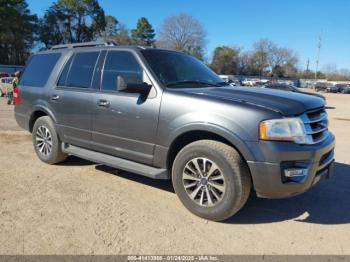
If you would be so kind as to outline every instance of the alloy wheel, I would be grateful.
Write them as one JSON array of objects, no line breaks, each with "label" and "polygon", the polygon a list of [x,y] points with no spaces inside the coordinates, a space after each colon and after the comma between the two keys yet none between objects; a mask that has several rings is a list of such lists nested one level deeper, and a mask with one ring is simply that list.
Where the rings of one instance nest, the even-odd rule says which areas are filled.
[{"label": "alloy wheel", "polygon": [[182,175],[183,185],[187,194],[192,201],[201,206],[208,207],[212,207],[217,205],[222,200],[226,190],[226,186],[225,179],[223,174],[215,162],[207,158],[201,158],[195,158],[191,160],[185,165]]},{"label": "alloy wheel", "polygon": [[36,135],[36,146],[40,154],[46,157],[51,154],[52,148],[52,137],[50,132],[48,128],[44,126],[40,126],[37,130]]}]

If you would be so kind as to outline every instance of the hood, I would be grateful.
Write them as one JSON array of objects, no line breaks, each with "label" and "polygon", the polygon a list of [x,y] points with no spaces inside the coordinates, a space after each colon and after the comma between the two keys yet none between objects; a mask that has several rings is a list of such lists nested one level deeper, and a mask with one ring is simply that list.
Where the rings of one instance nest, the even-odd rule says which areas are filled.
[{"label": "hood", "polygon": [[216,99],[226,101],[232,101],[246,103],[278,112],[285,116],[299,115],[309,110],[324,107],[324,100],[315,96],[294,92],[288,92],[284,91],[260,88],[250,87],[207,87],[203,88],[188,88],[170,89],[185,94],[199,96],[209,99]]}]

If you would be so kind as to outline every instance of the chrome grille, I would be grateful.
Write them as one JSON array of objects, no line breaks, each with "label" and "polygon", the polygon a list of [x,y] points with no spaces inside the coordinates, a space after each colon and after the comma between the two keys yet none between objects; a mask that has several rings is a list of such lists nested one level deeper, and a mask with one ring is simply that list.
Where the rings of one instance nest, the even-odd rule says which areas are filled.
[{"label": "chrome grille", "polygon": [[304,123],[305,128],[307,135],[307,144],[314,144],[322,142],[327,136],[328,130],[328,117],[326,112],[324,108],[319,108],[321,109],[312,110],[305,113],[301,116],[301,118]]}]

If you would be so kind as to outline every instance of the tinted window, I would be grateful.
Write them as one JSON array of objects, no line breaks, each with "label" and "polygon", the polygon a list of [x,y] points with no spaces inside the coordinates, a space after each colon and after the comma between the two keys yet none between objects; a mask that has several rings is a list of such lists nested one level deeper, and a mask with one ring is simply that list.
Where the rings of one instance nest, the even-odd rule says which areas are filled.
[{"label": "tinted window", "polygon": [[34,55],[30,60],[21,78],[20,85],[25,85],[29,86],[42,87],[46,84],[49,77],[53,69],[61,55],[60,53],[53,53],[49,54],[44,54]]},{"label": "tinted window", "polygon": [[117,91],[117,76],[132,76],[137,77],[141,79],[143,78],[143,71],[141,67],[134,56],[130,52],[122,51],[110,51],[107,55],[104,67],[102,83],[102,90],[112,90]]},{"label": "tinted window", "polygon": [[65,86],[66,84],[67,76],[69,71],[73,56],[71,56],[65,65],[65,66],[60,76],[59,80],[57,84],[59,86]]},{"label": "tinted window", "polygon": [[89,88],[90,88],[94,69],[99,53],[100,52],[83,52],[81,53],[76,53],[73,59],[72,64],[69,71],[66,82],[66,86],[72,87]]}]

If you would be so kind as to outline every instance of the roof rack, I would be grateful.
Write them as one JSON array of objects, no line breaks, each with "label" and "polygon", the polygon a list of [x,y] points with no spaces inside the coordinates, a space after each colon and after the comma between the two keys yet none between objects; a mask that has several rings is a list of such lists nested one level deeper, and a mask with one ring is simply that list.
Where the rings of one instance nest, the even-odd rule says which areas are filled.
[{"label": "roof rack", "polygon": [[116,46],[117,44],[116,42],[107,40],[109,41],[86,42],[80,43],[78,43],[64,44],[52,46],[51,49],[51,50],[64,49],[70,49],[82,47],[88,47],[105,46]]}]

